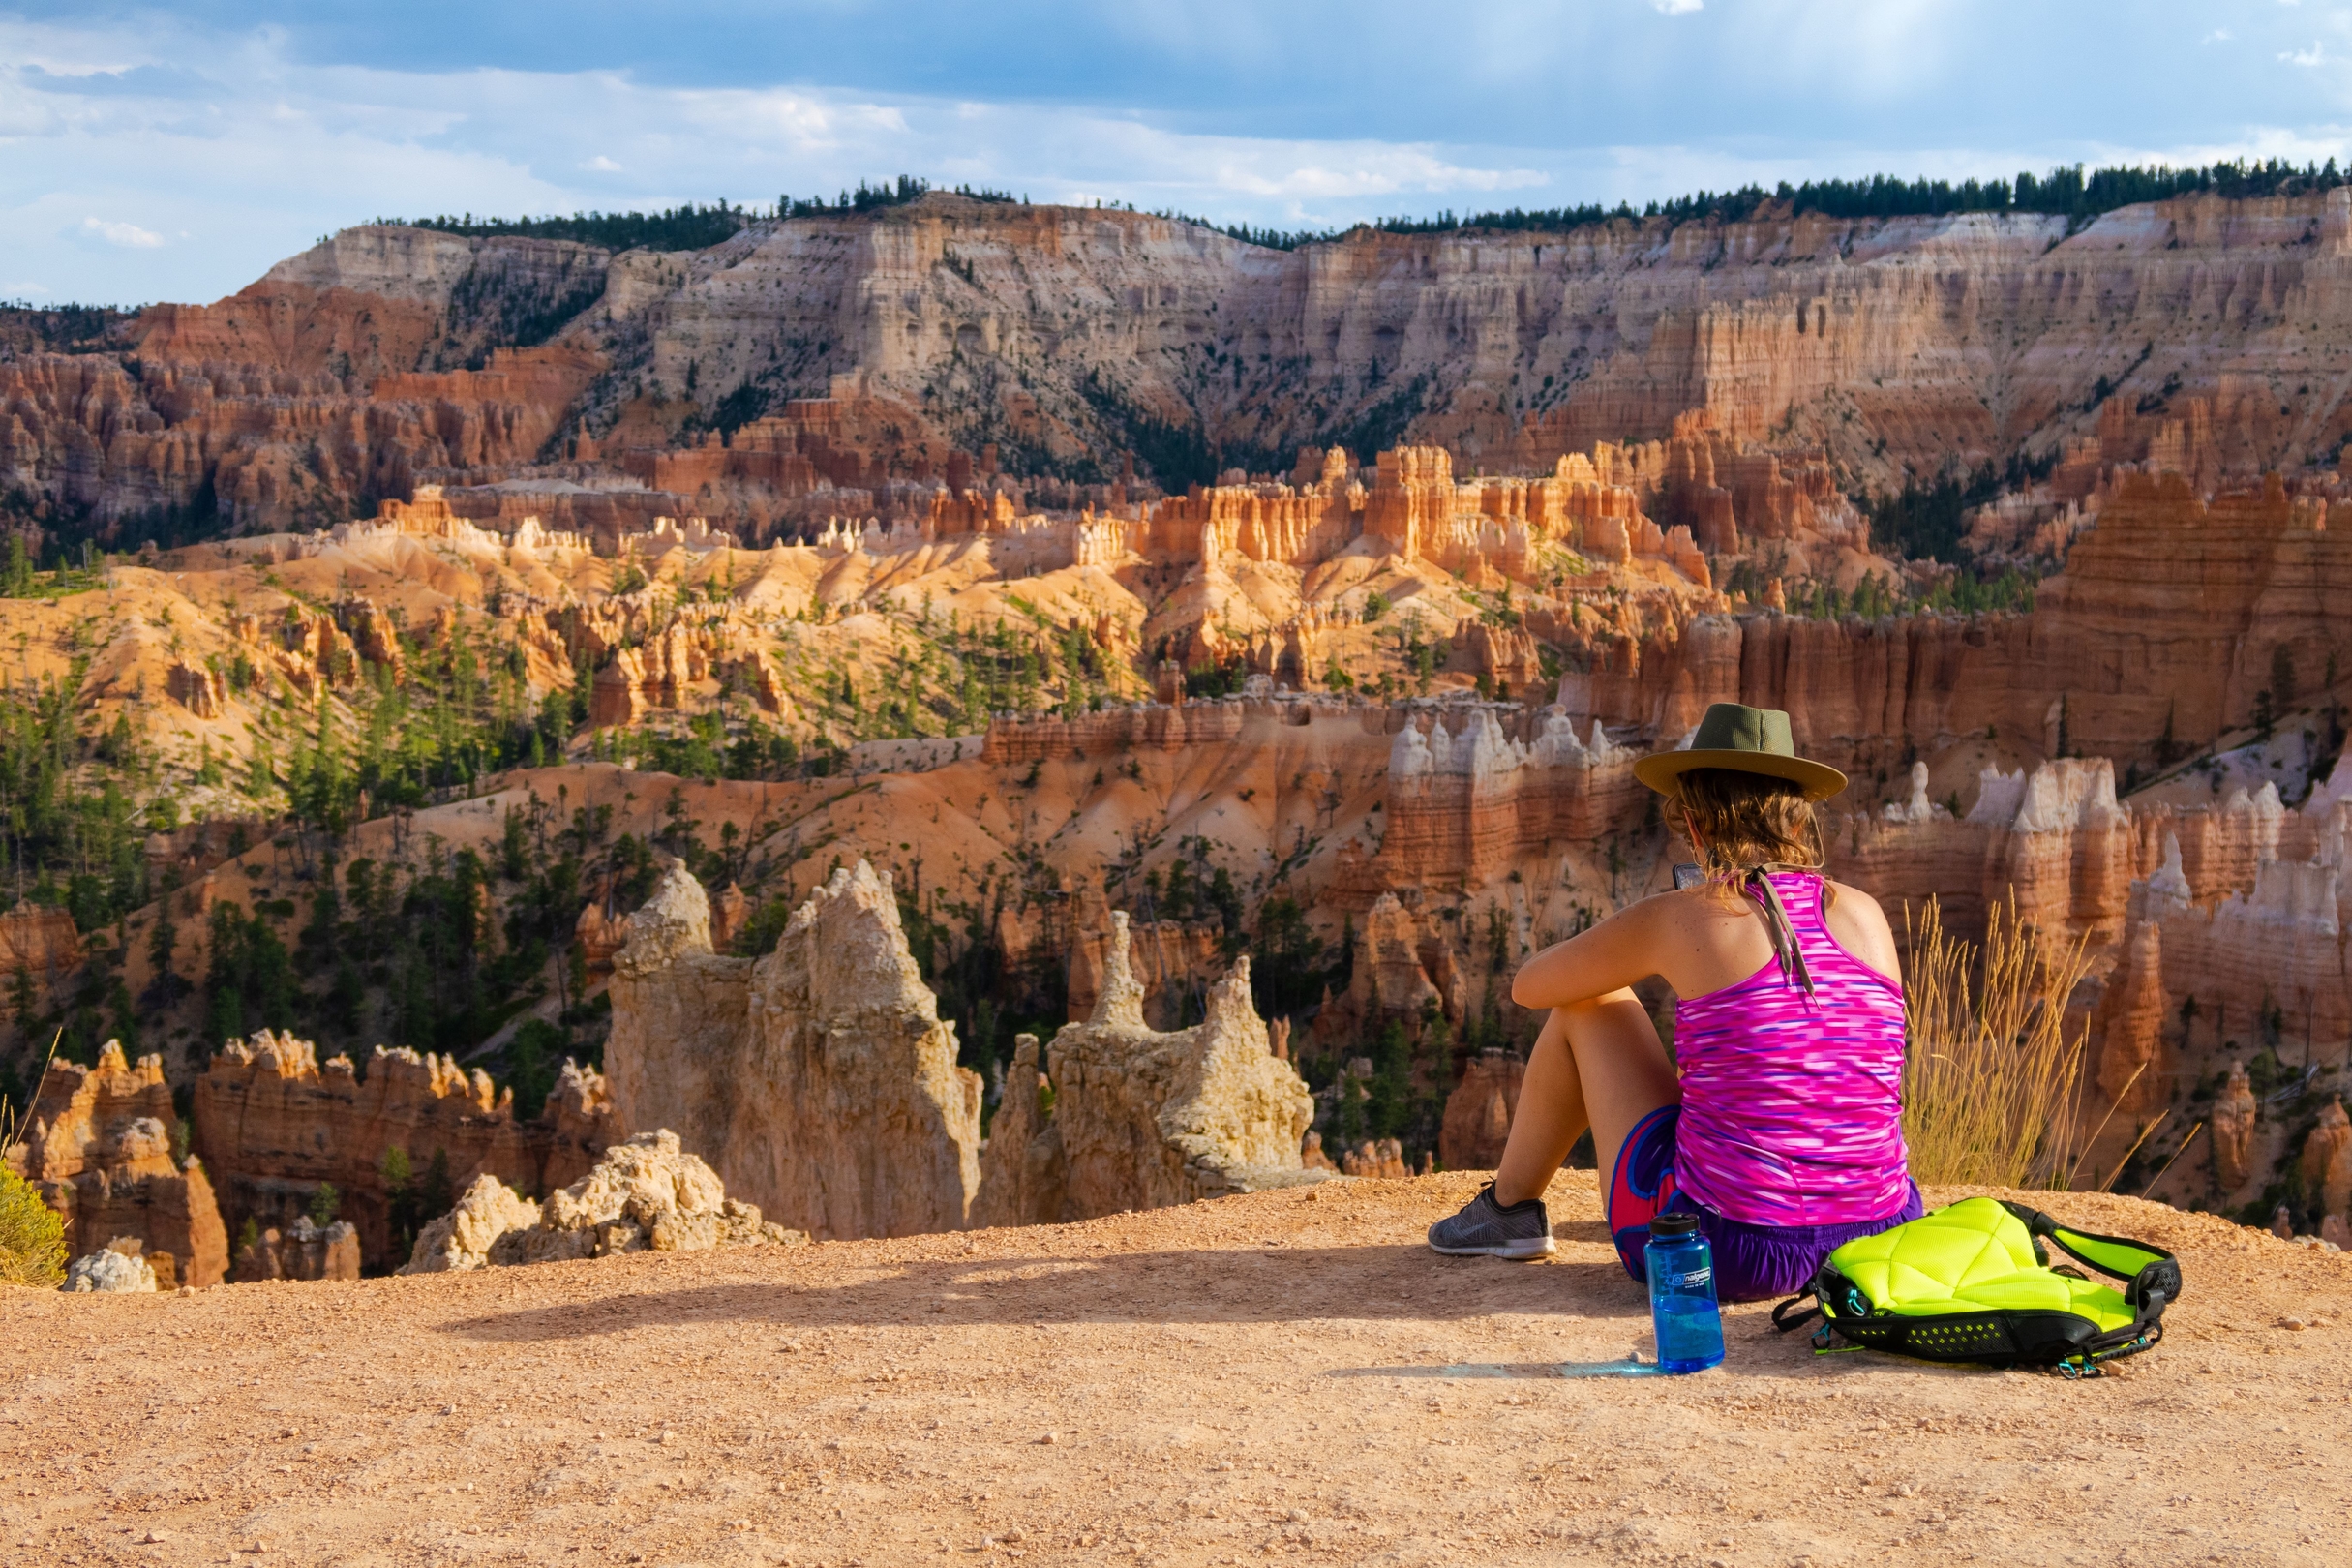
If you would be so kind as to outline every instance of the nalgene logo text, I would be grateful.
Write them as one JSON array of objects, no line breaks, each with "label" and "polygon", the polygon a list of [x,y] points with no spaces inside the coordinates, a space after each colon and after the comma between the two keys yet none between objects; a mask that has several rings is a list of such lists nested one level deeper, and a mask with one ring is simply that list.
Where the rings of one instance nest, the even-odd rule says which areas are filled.
[{"label": "nalgene logo text", "polygon": [[1711,1268],[1691,1271],[1683,1275],[1680,1282],[1682,1287],[1688,1289],[1697,1289],[1711,1286]]}]

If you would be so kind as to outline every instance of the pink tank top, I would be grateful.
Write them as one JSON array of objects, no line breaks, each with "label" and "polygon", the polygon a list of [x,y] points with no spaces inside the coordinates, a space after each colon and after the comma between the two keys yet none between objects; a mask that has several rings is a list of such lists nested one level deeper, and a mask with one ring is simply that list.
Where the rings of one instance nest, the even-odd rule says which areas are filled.
[{"label": "pink tank top", "polygon": [[1901,1129],[1901,1085],[1906,1035],[1901,986],[1844,950],[1824,923],[1822,877],[1805,872],[1771,875],[1816,989],[1810,998],[1773,958],[1743,981],[1677,1004],[1675,1052],[1683,1095],[1676,1137],[1675,1180],[1697,1202],[1738,1222],[1777,1226],[1858,1223],[1890,1216],[1909,1200],[1907,1155]]}]

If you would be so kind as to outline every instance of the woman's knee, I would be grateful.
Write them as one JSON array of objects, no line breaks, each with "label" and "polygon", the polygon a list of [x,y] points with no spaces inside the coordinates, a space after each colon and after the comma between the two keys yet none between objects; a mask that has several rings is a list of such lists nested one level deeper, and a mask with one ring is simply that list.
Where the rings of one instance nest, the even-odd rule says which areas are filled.
[{"label": "woman's knee", "polygon": [[1588,1033],[1612,1020],[1624,1017],[1623,1009],[1630,1006],[1645,1019],[1648,1013],[1631,988],[1621,988],[1599,996],[1585,999],[1554,1009],[1553,1013],[1563,1032]]},{"label": "woman's knee", "polygon": [[1569,1004],[1553,1010],[1573,1015],[1595,1012],[1612,1006],[1631,1001],[1639,1006],[1639,998],[1630,987],[1621,987],[1615,990]]}]

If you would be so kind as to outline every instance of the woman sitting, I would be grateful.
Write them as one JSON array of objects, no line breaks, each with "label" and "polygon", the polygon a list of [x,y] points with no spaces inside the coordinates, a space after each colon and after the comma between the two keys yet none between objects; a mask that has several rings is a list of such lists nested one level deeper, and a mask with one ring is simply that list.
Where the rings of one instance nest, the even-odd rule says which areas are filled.
[{"label": "woman sitting", "polygon": [[[1897,949],[1884,913],[1869,895],[1824,877],[1814,805],[1846,786],[1838,770],[1795,756],[1787,713],[1718,703],[1707,710],[1690,749],[1650,755],[1636,766],[1637,776],[1666,798],[1665,819],[1690,840],[1704,880],[1644,900],[1527,960],[1513,980],[1514,1001],[1551,1013],[1535,1043],[1496,1176],[1465,1209],[1431,1227],[1430,1244],[1441,1252],[1532,1258],[1554,1251],[1541,1193],[1581,1135],[1592,1131],[1609,1228],[1627,1270],[1641,1281],[1647,1221],[1661,1210],[1694,1211],[1712,1246],[1719,1296],[1744,1301],[1798,1292],[1834,1247],[1919,1216],[1900,1126],[1905,1012]],[[1655,974],[1677,993],[1674,1060],[1629,986]]]}]

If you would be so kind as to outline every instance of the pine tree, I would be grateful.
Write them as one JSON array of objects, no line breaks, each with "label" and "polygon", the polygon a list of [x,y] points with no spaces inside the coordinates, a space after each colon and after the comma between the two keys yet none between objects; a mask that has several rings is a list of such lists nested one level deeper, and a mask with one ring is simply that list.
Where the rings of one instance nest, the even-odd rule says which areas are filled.
[{"label": "pine tree", "polygon": [[158,901],[155,924],[150,936],[150,961],[154,976],[153,981],[166,1005],[177,995],[178,979],[171,965],[176,945],[176,931],[169,915],[171,896],[167,890],[166,896]]},{"label": "pine tree", "polygon": [[0,569],[0,595],[12,598],[22,598],[32,595],[34,585],[34,572],[23,538],[20,534],[14,534],[9,539],[4,569]]},{"label": "pine tree", "polygon": [[2291,646],[2282,643],[2273,648],[2271,656],[2271,678],[2270,687],[2277,709],[2283,710],[2292,708],[2297,695],[2298,684]]}]

